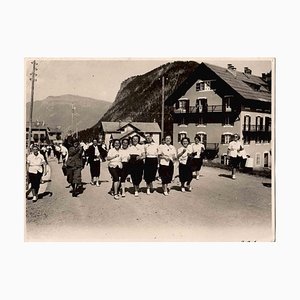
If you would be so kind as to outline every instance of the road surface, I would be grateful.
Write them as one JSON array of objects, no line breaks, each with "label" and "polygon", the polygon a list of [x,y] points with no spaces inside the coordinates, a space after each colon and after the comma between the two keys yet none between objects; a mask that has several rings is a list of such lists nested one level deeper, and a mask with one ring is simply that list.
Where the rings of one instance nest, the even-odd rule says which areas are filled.
[{"label": "road surface", "polygon": [[[82,173],[85,191],[76,198],[72,197],[60,165],[54,159],[50,163],[51,171],[51,178],[41,199],[34,203],[30,200],[26,200],[26,217],[25,240],[30,241],[258,241],[270,241],[274,239],[272,218],[271,183],[270,179],[243,174],[237,174],[237,180],[231,180],[228,171],[216,168],[202,167],[200,180],[192,180],[192,192],[181,193],[178,178],[171,186],[170,196],[163,196],[159,181],[153,185],[157,190],[150,195],[146,195],[145,183],[143,180],[140,197],[134,197],[132,187],[125,197],[115,201],[109,193],[111,182],[106,163],[102,163],[101,170],[101,187],[90,186],[89,168],[85,167]],[[128,181],[127,186],[132,186]]]}]

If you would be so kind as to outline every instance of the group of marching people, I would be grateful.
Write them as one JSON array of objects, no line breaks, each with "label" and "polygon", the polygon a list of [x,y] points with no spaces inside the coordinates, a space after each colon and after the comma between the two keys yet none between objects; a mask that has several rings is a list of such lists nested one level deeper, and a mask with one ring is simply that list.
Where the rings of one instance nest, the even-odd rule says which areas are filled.
[{"label": "group of marching people", "polygon": [[193,172],[196,171],[196,179],[199,179],[199,172],[201,168],[203,160],[204,145],[200,141],[200,137],[196,135],[194,144],[190,144],[189,138],[183,138],[181,141],[182,146],[177,150],[172,144],[172,139],[169,135],[165,137],[164,142],[160,145],[155,144],[150,133],[145,135],[146,140],[144,144],[140,144],[140,138],[137,134],[130,139],[114,140],[112,146],[107,155],[108,169],[111,175],[113,183],[113,194],[115,199],[119,199],[120,195],[125,198],[125,182],[128,175],[130,175],[134,190],[134,195],[139,196],[139,189],[142,179],[146,182],[147,190],[147,195],[150,195],[153,190],[153,183],[156,179],[157,172],[161,181],[164,195],[168,196],[170,191],[169,184],[172,182],[174,173],[174,162],[179,161],[179,177],[182,192],[191,191],[191,184],[193,177]]},{"label": "group of marching people", "polygon": [[[101,161],[108,161],[108,169],[112,179],[112,187],[111,192],[116,200],[121,196],[126,197],[125,181],[129,177],[133,185],[135,197],[139,195],[140,185],[143,179],[146,183],[146,192],[149,196],[153,191],[153,183],[158,177],[162,184],[163,194],[168,197],[170,190],[169,184],[174,180],[174,164],[178,165],[179,180],[181,185],[181,192],[191,191],[191,185],[194,171],[196,174],[196,179],[199,180],[199,172],[203,163],[203,156],[205,148],[201,141],[200,137],[196,135],[192,144],[187,136],[181,139],[181,146],[177,150],[172,144],[172,138],[168,134],[159,146],[153,140],[151,134],[145,134],[145,143],[141,143],[138,135],[120,140],[116,139],[112,141],[111,147],[108,151],[102,139],[93,139],[92,143],[88,145],[80,143],[78,139],[69,134],[60,147],[63,165],[62,169],[72,190],[72,196],[75,197],[81,192],[82,188],[81,172],[84,167],[90,165],[91,185],[100,186],[100,171]],[[38,145],[32,145],[31,152],[27,158],[27,168],[28,176],[34,201],[37,200],[38,192],[42,176],[47,172],[47,159],[43,149],[39,149]],[[228,153],[232,170],[232,178],[236,179],[236,170],[239,166],[240,160],[244,154],[244,148],[240,140],[239,134],[235,134],[228,147]]]}]

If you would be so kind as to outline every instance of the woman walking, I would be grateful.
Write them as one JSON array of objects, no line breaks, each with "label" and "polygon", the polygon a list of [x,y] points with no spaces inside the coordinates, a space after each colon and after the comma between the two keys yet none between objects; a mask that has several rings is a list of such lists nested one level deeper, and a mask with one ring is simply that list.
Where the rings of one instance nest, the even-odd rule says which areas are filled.
[{"label": "woman walking", "polygon": [[28,180],[31,185],[31,187],[27,194],[31,191],[33,195],[33,202],[36,202],[38,198],[38,194],[40,186],[41,179],[43,175],[46,175],[46,163],[43,155],[39,153],[39,149],[36,145],[32,147],[32,153],[29,154],[27,158],[27,168]]},{"label": "woman walking", "polygon": [[100,169],[101,155],[100,148],[98,144],[98,141],[95,137],[92,142],[92,145],[90,145],[86,152],[87,158],[87,160],[86,165],[90,164],[90,170],[91,180],[90,184],[92,185],[96,185],[98,187],[100,186],[100,182],[99,178],[100,174]]},{"label": "woman walking", "polygon": [[120,183],[121,181],[121,193],[122,197],[124,197],[126,196],[125,185],[126,180],[128,175],[129,175],[129,164],[128,162],[130,158],[129,145],[129,140],[127,139],[123,139],[122,142],[122,147],[120,150],[121,160],[122,164],[121,175]]},{"label": "woman walking", "polygon": [[130,158],[128,162],[129,164],[129,171],[134,188],[134,195],[137,197],[139,194],[139,186],[142,180],[143,174],[144,165],[143,161],[144,155],[144,150],[143,146],[139,144],[140,140],[140,136],[136,135],[132,137],[132,144],[129,148],[129,152]]},{"label": "woman walking", "polygon": [[191,191],[191,186],[190,186],[192,179],[192,169],[191,165],[192,149],[189,138],[184,137],[181,141],[182,146],[178,150],[179,168],[179,177],[181,184],[181,191],[183,192],[187,191]]},{"label": "woman walking", "polygon": [[240,137],[238,134],[234,134],[233,136],[233,140],[229,143],[227,151],[227,153],[230,159],[230,164],[232,172],[232,179],[236,179],[236,170],[239,166],[241,158],[242,157],[244,148],[241,142],[240,141]]},{"label": "woman walking", "polygon": [[107,156],[108,166],[109,171],[112,177],[114,193],[114,199],[116,200],[120,199],[118,194],[120,182],[121,172],[122,167],[121,156],[120,145],[120,141],[116,139],[117,140],[114,140],[112,144],[113,148],[110,149]]},{"label": "woman walking", "polygon": [[192,171],[195,172],[196,172],[196,180],[199,180],[199,173],[201,169],[203,162],[203,154],[205,150],[205,148],[203,144],[201,143],[201,139],[199,135],[196,135],[194,139],[194,143],[190,146],[192,146],[193,159],[192,157]]},{"label": "woman walking", "polygon": [[71,184],[72,188],[72,196],[76,198],[79,193],[78,189],[81,184],[81,171],[83,167],[82,157],[83,149],[80,145],[78,139],[74,139],[73,144],[69,149],[68,152],[68,158],[66,162],[67,178],[68,182]]},{"label": "woman walking", "polygon": [[154,142],[151,134],[146,134],[145,154],[144,175],[144,179],[147,185],[147,195],[150,195],[151,191],[152,188],[153,190],[153,181],[155,181],[157,171],[158,167],[158,148],[156,144]]},{"label": "woman walking", "polygon": [[164,195],[167,196],[169,195],[169,189],[168,184],[170,184],[173,178],[174,168],[174,161],[176,158],[176,151],[175,147],[171,144],[171,140],[172,142],[171,135],[170,137],[169,135],[165,137],[165,143],[159,146],[159,161],[160,159],[159,168],[159,173],[161,178],[163,191]]}]

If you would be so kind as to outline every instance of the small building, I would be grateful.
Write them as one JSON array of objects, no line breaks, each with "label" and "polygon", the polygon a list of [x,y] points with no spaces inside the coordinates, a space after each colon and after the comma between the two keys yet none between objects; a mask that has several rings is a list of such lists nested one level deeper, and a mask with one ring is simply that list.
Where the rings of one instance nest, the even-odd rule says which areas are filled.
[{"label": "small building", "polygon": [[[60,139],[61,141],[61,136],[62,132],[60,128],[60,126],[54,127],[50,127],[46,125],[44,121],[35,121],[33,122],[32,123],[32,129],[31,127],[32,133],[31,138],[31,142],[37,143],[41,143],[52,144],[59,142]],[[28,142],[29,128],[30,123],[28,121],[26,124],[26,146]]]},{"label": "small building", "polygon": [[152,134],[154,142],[158,144],[160,143],[161,134],[161,130],[157,122],[120,122],[122,121],[116,122],[107,122],[103,121],[100,125],[100,133],[104,138],[104,142],[108,147],[113,139],[119,139],[121,140],[125,138],[130,138],[135,135],[139,135],[142,143],[145,139],[145,134],[148,133]]},{"label": "small building", "polygon": [[246,66],[242,72],[237,71],[235,67],[229,63],[227,68],[220,67],[202,62],[192,75],[188,78],[166,99],[165,104],[172,107],[173,125],[173,137],[174,145],[178,147],[182,137],[187,136],[192,140],[197,133],[206,147],[206,156],[216,161],[224,164],[228,164],[227,151],[228,145],[234,133],[238,133],[243,141],[247,155],[252,158],[253,164],[253,168],[271,167],[271,140],[272,136],[271,131],[271,91],[270,86],[271,78],[271,73],[265,74],[261,77],[252,74],[252,71]]}]

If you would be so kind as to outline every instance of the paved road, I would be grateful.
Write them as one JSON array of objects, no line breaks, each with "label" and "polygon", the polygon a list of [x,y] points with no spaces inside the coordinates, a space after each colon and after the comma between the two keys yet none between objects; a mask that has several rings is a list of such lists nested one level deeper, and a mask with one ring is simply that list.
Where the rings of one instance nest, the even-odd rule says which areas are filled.
[{"label": "paved road", "polygon": [[[52,172],[52,177],[43,198],[34,203],[30,200],[26,200],[26,240],[31,241],[269,241],[273,240],[272,227],[272,209],[270,179],[243,174],[238,174],[236,181],[229,178],[227,171],[215,168],[205,167],[201,170],[200,180],[192,180],[192,192],[182,193],[176,179],[168,197],[163,195],[158,181],[153,187],[160,187],[148,197],[143,187],[139,197],[133,197],[132,188],[125,198],[115,200],[108,194],[111,184],[106,163],[102,163],[101,174],[101,187],[91,186],[88,167],[83,170],[84,192],[77,198],[72,198],[61,170],[61,166],[54,161],[50,161]],[[143,181],[142,187],[146,186]]]}]

